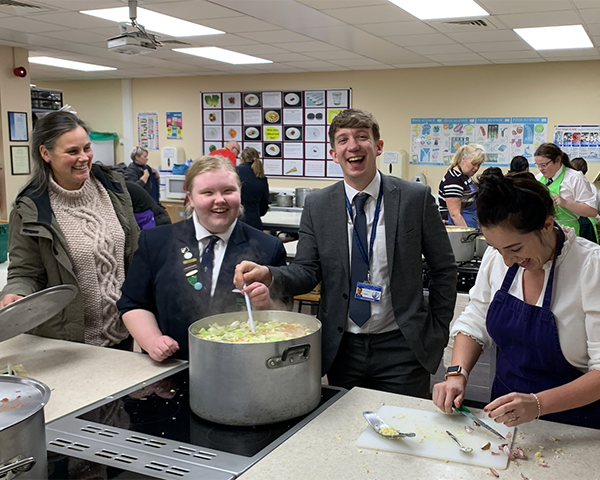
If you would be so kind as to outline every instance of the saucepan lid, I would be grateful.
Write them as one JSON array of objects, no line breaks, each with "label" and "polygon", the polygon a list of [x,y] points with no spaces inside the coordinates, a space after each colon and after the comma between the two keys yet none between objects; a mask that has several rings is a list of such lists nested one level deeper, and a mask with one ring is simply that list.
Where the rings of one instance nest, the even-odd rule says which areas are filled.
[{"label": "saucepan lid", "polygon": [[50,388],[41,382],[30,378],[5,375],[0,375],[0,432],[28,418],[36,413],[46,405],[50,397]]},{"label": "saucepan lid", "polygon": [[60,285],[48,288],[27,296],[0,309],[0,342],[9,339],[32,329],[46,321],[58,313],[68,305],[73,299],[77,292],[77,288],[72,285]]}]

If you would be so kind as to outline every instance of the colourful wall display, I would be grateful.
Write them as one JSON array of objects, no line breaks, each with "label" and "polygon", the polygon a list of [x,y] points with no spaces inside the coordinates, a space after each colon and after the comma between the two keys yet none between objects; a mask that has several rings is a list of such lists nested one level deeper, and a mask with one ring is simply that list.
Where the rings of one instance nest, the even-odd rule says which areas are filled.
[{"label": "colourful wall display", "polygon": [[517,155],[521,155],[533,161],[533,154],[538,145],[546,141],[547,131],[547,117],[476,117],[471,118],[411,118],[411,147],[410,164],[450,165],[453,154],[463,145],[473,143],[481,144],[485,149],[488,159],[485,165],[508,166],[512,158]]},{"label": "colourful wall display", "polygon": [[272,177],[333,178],[342,178],[342,171],[329,155],[328,126],[336,115],[343,110],[351,107],[351,89],[318,89],[312,90],[232,92],[201,92],[201,120],[203,135],[203,154],[222,148],[229,140],[237,140],[241,148],[252,147],[259,151],[263,160],[266,175]]},{"label": "colourful wall display", "polygon": [[600,162],[600,125],[555,125],[553,142],[572,158],[582,157],[587,161]]}]

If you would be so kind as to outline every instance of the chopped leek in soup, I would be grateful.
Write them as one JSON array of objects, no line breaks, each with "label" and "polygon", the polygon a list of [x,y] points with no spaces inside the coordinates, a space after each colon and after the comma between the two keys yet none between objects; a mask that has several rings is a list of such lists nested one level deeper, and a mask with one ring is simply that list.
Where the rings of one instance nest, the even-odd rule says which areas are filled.
[{"label": "chopped leek in soup", "polygon": [[255,322],[255,333],[253,333],[249,322],[242,322],[236,321],[228,325],[220,325],[216,324],[210,325],[208,329],[202,328],[196,334],[197,337],[208,340],[214,341],[236,343],[262,343],[283,341],[308,335],[314,332],[312,329],[299,324],[285,323],[274,321],[263,323],[259,322]]}]

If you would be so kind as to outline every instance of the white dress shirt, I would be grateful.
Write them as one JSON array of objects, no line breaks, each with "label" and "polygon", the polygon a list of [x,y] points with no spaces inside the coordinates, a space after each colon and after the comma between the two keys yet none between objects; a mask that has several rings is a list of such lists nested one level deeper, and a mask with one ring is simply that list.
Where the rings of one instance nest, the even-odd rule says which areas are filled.
[{"label": "white dress shirt", "polygon": [[[566,200],[574,201],[586,204],[593,208],[597,208],[597,202],[596,195],[590,183],[585,177],[582,172],[570,168],[566,168],[564,177],[560,185],[559,195]],[[552,179],[555,180],[560,174],[562,169],[561,167]],[[542,176],[541,172],[535,176],[539,180]],[[579,216],[572,212],[577,218]]]},{"label": "white dress shirt", "polygon": [[[211,287],[211,296],[215,295],[214,294],[220,270],[227,247],[230,236],[237,223],[237,218],[226,231],[217,235],[221,239],[214,244],[214,256],[213,271]],[[201,260],[202,254],[209,243],[209,237],[215,235],[210,232],[203,226],[199,222],[195,212],[193,214],[193,218],[200,256],[199,261]]]},{"label": "white dress shirt", "polygon": [[[371,302],[371,317],[361,328],[348,317],[346,321],[345,330],[352,333],[370,334],[375,333],[383,333],[399,329],[395,319],[392,306],[389,282],[389,272],[386,249],[385,216],[384,200],[382,200],[374,244],[373,258],[370,259],[371,284],[382,287],[381,302]],[[368,253],[370,246],[370,239],[381,182],[381,175],[378,170],[374,179],[362,192],[370,195],[364,206],[367,224],[367,241],[369,245],[365,246]],[[362,193],[344,182],[346,195],[352,206],[352,218],[347,214],[347,237],[349,248],[349,261],[351,263],[353,242],[353,220],[356,214],[356,209],[353,201],[355,196]]]},{"label": "white dress shirt", "polygon": [[[568,362],[583,372],[600,369],[600,274],[600,246],[576,236],[575,230],[569,227],[562,227],[566,234],[565,243],[556,263],[553,293],[550,309],[555,314],[560,346],[563,354]],[[486,318],[489,306],[495,294],[501,287],[508,268],[497,250],[490,246],[485,252],[475,285],[470,291],[470,303],[454,324],[450,335],[454,338],[459,332],[476,339],[483,347],[490,348],[493,342],[486,329]],[[520,267],[509,291],[510,295],[523,300],[523,271]],[[552,261],[548,261],[543,267],[545,274],[544,285],[536,306],[542,305]]]}]

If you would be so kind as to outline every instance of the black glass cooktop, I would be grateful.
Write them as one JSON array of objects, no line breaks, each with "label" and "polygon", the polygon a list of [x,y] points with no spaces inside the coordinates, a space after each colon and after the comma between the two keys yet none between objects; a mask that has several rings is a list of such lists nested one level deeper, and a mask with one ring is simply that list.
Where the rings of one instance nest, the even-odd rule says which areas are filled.
[{"label": "black glass cooktop", "polygon": [[[76,418],[109,426],[118,427],[144,435],[172,440],[197,446],[249,457],[253,456],[302,420],[305,416],[269,425],[244,427],[220,425],[202,419],[192,412],[189,402],[189,375],[186,369],[126,395],[79,416]],[[323,388],[320,406],[336,394],[337,390]]]}]

